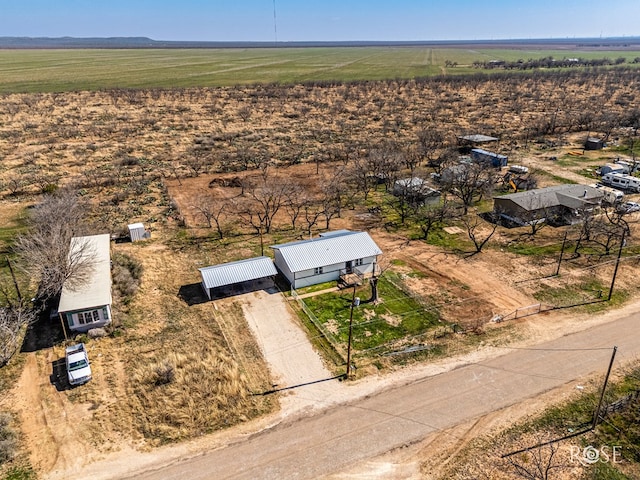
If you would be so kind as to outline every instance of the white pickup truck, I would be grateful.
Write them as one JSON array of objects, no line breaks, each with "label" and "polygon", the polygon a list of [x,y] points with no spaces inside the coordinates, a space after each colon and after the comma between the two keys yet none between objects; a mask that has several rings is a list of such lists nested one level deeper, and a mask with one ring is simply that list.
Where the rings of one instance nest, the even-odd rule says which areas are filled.
[{"label": "white pickup truck", "polygon": [[65,353],[67,370],[69,383],[73,386],[83,384],[91,380],[92,376],[90,364],[84,343],[80,343],[78,344],[66,347]]}]

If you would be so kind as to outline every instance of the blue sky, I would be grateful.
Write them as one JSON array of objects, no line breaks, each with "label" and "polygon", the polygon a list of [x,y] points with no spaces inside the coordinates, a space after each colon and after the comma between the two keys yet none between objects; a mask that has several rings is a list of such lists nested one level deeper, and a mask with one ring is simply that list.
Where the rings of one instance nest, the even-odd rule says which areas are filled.
[{"label": "blue sky", "polygon": [[640,36],[640,0],[452,0],[446,1],[420,0],[275,0],[276,20],[274,29],[274,0],[0,0],[0,36],[97,37],[122,36],[144,36],[159,40],[227,41],[273,41],[277,35],[277,41],[404,40],[431,40],[622,36]]}]

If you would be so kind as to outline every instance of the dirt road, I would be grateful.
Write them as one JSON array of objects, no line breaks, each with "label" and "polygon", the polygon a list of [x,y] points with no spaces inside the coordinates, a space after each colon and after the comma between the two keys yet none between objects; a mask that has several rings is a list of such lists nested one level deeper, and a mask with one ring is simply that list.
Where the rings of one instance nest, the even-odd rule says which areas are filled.
[{"label": "dirt road", "polygon": [[640,315],[635,314],[622,319],[528,348],[506,350],[504,355],[488,360],[470,364],[458,369],[383,392],[356,402],[339,406],[318,415],[289,422],[255,435],[242,442],[189,459],[183,460],[151,472],[134,474],[136,479],[287,478],[314,478],[342,471],[359,462],[376,457],[396,448],[418,442],[430,434],[519,402],[570,382],[580,381],[592,372],[605,372],[613,345],[619,345],[617,364],[634,359],[640,352],[640,337],[636,335]]}]

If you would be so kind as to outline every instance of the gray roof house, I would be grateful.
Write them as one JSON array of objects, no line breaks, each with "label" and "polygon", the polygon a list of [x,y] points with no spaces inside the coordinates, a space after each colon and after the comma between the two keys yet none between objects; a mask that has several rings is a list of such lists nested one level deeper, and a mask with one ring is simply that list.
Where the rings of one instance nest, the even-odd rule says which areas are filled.
[{"label": "gray roof house", "polygon": [[600,205],[605,194],[598,189],[587,185],[573,184],[567,184],[519,192],[498,197],[494,197],[494,212],[504,218],[519,225],[525,225],[535,222],[546,221],[553,224],[560,224],[575,223],[580,221],[580,213],[584,210],[590,210]]},{"label": "gray roof house", "polygon": [[351,276],[363,278],[376,272],[376,266],[377,256],[383,253],[367,232],[357,232],[344,230],[322,233],[318,238],[270,246],[274,250],[275,264],[278,270],[290,283],[293,288],[299,288],[320,283],[338,280]]},{"label": "gray roof house", "polygon": [[59,314],[66,319],[70,329],[74,331],[85,332],[93,328],[103,327],[111,322],[111,305],[112,301],[111,286],[110,234],[105,234],[72,238],[70,248],[70,256],[80,255],[88,258],[92,265],[91,274],[87,282],[75,288],[70,288],[66,283],[63,287],[58,308]]},{"label": "gray roof house", "polygon": [[202,279],[201,284],[208,298],[212,299],[216,293],[221,293],[224,288],[230,287],[270,277],[274,277],[278,273],[271,258],[263,256],[254,258],[216,265],[199,269]]}]

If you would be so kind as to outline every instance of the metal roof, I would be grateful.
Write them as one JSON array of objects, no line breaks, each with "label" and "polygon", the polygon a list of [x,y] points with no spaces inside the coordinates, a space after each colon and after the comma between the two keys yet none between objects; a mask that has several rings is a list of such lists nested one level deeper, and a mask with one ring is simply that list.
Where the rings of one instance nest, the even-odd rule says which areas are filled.
[{"label": "metal roof", "polygon": [[93,270],[89,279],[85,284],[74,289],[63,287],[58,309],[63,312],[82,310],[111,304],[111,272],[110,249],[110,234],[102,234],[93,236],[75,237],[71,239],[70,256],[80,253],[91,261]]},{"label": "metal roof", "polygon": [[508,157],[504,155],[493,152],[478,148],[475,148],[471,150],[471,151],[479,154],[501,159],[507,159]]},{"label": "metal roof", "polygon": [[339,232],[332,232],[328,235],[308,240],[271,246],[272,249],[279,251],[291,272],[296,272],[358,259],[382,254],[381,250],[366,232],[355,232],[346,230]]},{"label": "metal roof", "polygon": [[199,269],[205,286],[208,289],[229,285],[271,276],[277,275],[277,271],[271,258],[264,256],[253,258],[207,267]]},{"label": "metal roof", "polygon": [[480,134],[475,134],[473,135],[469,135],[459,136],[459,139],[470,142],[474,143],[493,142],[500,140],[498,138]]},{"label": "metal roof", "polygon": [[538,189],[524,191],[493,198],[510,200],[524,209],[528,211],[554,207],[562,205],[574,209],[580,208],[590,204],[599,203],[605,195],[602,192],[595,188],[588,185],[574,184],[567,184]]}]

